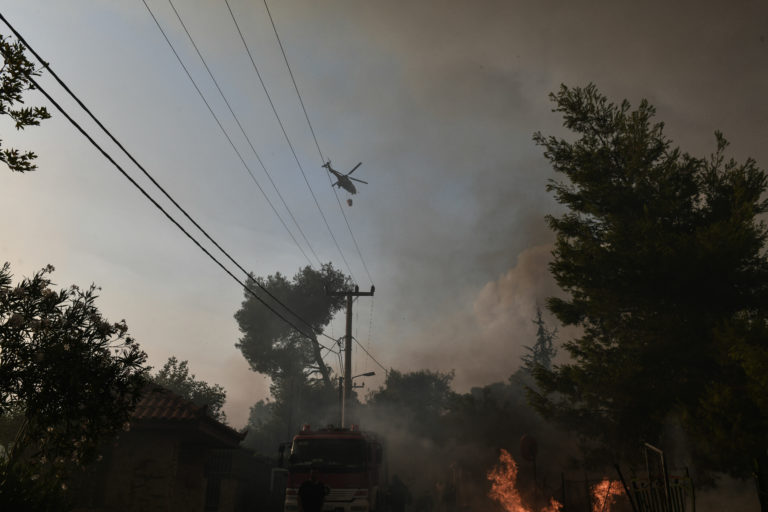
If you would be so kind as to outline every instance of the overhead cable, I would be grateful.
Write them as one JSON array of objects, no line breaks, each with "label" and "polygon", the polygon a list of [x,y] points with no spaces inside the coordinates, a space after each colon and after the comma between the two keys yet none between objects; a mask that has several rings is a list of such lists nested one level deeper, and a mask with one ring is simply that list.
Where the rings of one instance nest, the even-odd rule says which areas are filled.
[{"label": "overhead cable", "polygon": [[308,334],[298,327],[270,305],[245,283],[234,274],[193,236],[171,215],[137,182],[86,132],[84,128],[71,117],[32,77],[28,76],[29,80],[68,121],[106,158],[111,162],[123,176],[127,179],[186,236],[202,251],[243,288],[251,294],[271,312],[305,337],[311,340],[315,339],[312,335]]},{"label": "overhead cable", "polygon": [[[206,99],[196,82],[183,62],[169,38],[145,0],[142,1],[176,58],[180,64],[218,126],[250,176],[277,217],[294,242],[312,267],[312,262],[304,251],[268,196],[255,176],[219,119]],[[310,249],[318,262],[320,261],[310,246]],[[259,157],[259,163],[264,167]]]},{"label": "overhead cable", "polygon": [[[290,65],[284,48],[266,0],[263,1],[267,12],[274,32],[295,90],[305,116],[306,120],[315,143],[321,160],[321,164],[325,164],[326,160],[322,152],[312,124],[310,120],[302,97]],[[357,251],[365,271],[372,285],[374,284],[373,280],[359,246],[336,190],[333,186],[330,174],[327,173],[329,182],[336,198],[339,207]],[[225,0],[228,6],[228,0]]]},{"label": "overhead cable", "polygon": [[[306,333],[268,303],[255,291],[235,275],[188,231],[136,181],[116,162],[112,156],[103,149],[83,127],[72,118],[50,94],[46,92],[32,76],[28,76],[29,80],[64,117],[149,201],[208,257],[246,291],[270,311],[304,337],[318,343],[319,347],[340,355],[340,352],[332,350],[318,342],[315,335]],[[58,75],[51,67],[49,63],[42,58],[0,12],[0,18],[51,75],[57,82],[142,172],[185,217],[240,270],[249,277],[251,276],[226,250],[222,248],[154,178],[114,136]],[[327,338],[335,343],[339,342],[313,326],[276,297],[257,280],[251,279],[261,290],[292,315],[310,328],[310,332]]]},{"label": "overhead cable", "polygon": [[168,0],[170,5],[188,38],[228,109],[259,163],[267,176],[275,191],[285,207],[299,232],[320,266],[323,266],[321,262],[303,230],[279,190],[270,173],[267,169],[240,121],[238,117],[209,67],[206,61],[178,11],[171,0]]},{"label": "overhead cable", "polygon": [[[155,179],[114,136],[58,75],[51,67],[30,45],[0,12],[0,18],[43,66],[59,84],[142,172],[184,216],[240,270],[250,277],[249,273],[223,248],[190,215]],[[32,83],[73,125],[84,136],[151,202],[175,225],[205,253],[247,291],[274,313],[301,334],[311,339],[316,339],[308,335],[285,318],[266,303],[254,291],[235,276],[174,219],[167,211],[120,166],[113,159],[106,151],[102,149],[86,131],[64,111],[62,107],[30,76]],[[256,280],[251,280],[265,293],[288,312],[309,327],[311,331],[317,334],[327,336],[319,331],[276,297],[264,286]],[[321,348],[328,348],[320,344]]]},{"label": "overhead cable", "polygon": [[226,4],[239,35],[253,66],[279,124],[304,180],[319,212],[334,242],[354,281],[357,281],[351,268],[331,228],[315,194],[309,182],[305,171],[292,144],[282,121],[279,116],[274,104],[259,71],[252,54],[244,38],[243,34],[227,0],[224,0]]},{"label": "overhead cable", "polygon": [[384,372],[387,377],[390,371],[386,368],[380,363],[378,361],[357,339],[353,337],[353,339],[358,345]]}]

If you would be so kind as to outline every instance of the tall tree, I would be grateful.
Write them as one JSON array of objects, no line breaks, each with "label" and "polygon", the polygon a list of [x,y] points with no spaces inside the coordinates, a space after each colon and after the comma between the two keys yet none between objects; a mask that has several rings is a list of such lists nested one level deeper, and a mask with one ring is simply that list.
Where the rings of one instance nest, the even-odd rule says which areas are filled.
[{"label": "tall tree", "polygon": [[[591,84],[583,88],[563,87],[550,97],[574,140],[535,134],[534,139],[563,181],[552,180],[547,187],[568,211],[546,217],[557,238],[550,270],[568,298],[550,298],[547,306],[563,324],[580,326],[582,334],[563,344],[572,361],[549,370],[540,367],[535,373],[542,393],[533,396],[538,409],[580,428],[581,432],[602,439],[618,458],[634,452],[640,441],[658,442],[668,418],[681,418],[688,434],[701,442],[690,443],[700,464],[742,475],[750,470],[752,457],[766,453],[768,424],[764,377],[768,371],[768,263],[764,250],[768,231],[760,218],[768,209],[763,197],[768,179],[751,158],[742,163],[725,159],[726,140],[717,132],[715,153],[705,160],[683,153],[665,136],[663,123],[653,121],[655,109],[644,100],[633,111],[627,101],[614,105]],[[715,416],[725,409],[731,421]]]},{"label": "tall tree", "polygon": [[[12,416],[17,417],[14,440],[6,446],[9,453],[0,465],[0,509],[21,510],[17,490],[30,489],[23,484],[24,477],[31,486],[38,486],[33,481],[49,478],[62,482],[69,468],[86,464],[97,457],[100,443],[120,432],[127,423],[146,383],[145,354],[128,334],[125,322],[111,323],[104,319],[95,304],[97,289],[93,286],[83,290],[75,286],[59,291],[54,290],[49,276],[53,268],[49,267],[14,286],[7,262],[0,270],[0,418],[7,420]],[[26,498],[37,499],[31,492]]]},{"label": "tall tree", "polygon": [[[301,423],[327,423],[336,421],[337,393],[330,369],[323,359],[323,351],[316,333],[322,330],[344,305],[344,298],[327,296],[326,291],[338,290],[348,286],[350,279],[329,263],[316,270],[306,266],[290,279],[279,273],[263,278],[250,277],[248,287],[256,291],[261,299],[272,305],[302,331],[300,332],[270,311],[249,293],[245,293],[245,299],[235,315],[242,335],[237,345],[253,370],[269,376],[271,380],[270,390],[273,401],[255,405],[253,410],[258,413],[249,420],[249,436],[245,442],[261,451],[270,451],[280,442],[290,438]],[[300,317],[298,318],[274,301],[269,295],[273,295]],[[269,294],[256,286],[257,281]]]},{"label": "tall tree", "polygon": [[[316,335],[330,322],[336,312],[343,307],[344,297],[331,297],[326,294],[326,290],[337,290],[349,284],[349,278],[329,263],[316,270],[308,266],[300,270],[291,280],[279,273],[263,278],[251,277],[248,281],[249,288],[256,291],[263,300],[273,305],[298,328],[300,332],[277,316],[249,293],[245,293],[245,299],[235,316],[242,336],[236,345],[241,351],[253,370],[268,375],[275,382],[287,379],[298,379],[302,382],[316,380],[318,375],[327,388],[333,388],[329,369],[323,359],[321,347]],[[256,283],[262,286],[300,317],[298,318],[274,302]]]},{"label": "tall tree", "polygon": [[551,329],[547,327],[543,319],[541,308],[537,306],[536,311],[536,319],[532,322],[537,326],[536,337],[536,343],[532,346],[524,346],[527,352],[522,356],[523,366],[528,372],[532,372],[536,367],[540,366],[546,370],[550,370],[552,366],[552,361],[557,351],[554,344],[557,334],[557,328]]},{"label": "tall tree", "polygon": [[[24,54],[24,46],[19,42],[14,41],[0,34],[0,51],[3,61],[0,71],[0,115],[8,115],[14,122],[17,130],[30,126],[39,125],[40,121],[51,117],[45,107],[23,107],[23,92],[35,88],[30,79],[41,74]],[[23,172],[35,170],[36,166],[33,161],[37,156],[34,152],[30,151],[21,152],[14,148],[1,148],[0,153],[0,161],[4,162],[12,171]]]},{"label": "tall tree", "polygon": [[214,418],[220,421],[226,422],[226,415],[222,409],[226,400],[226,392],[222,386],[218,384],[211,385],[204,381],[196,379],[195,375],[190,373],[187,360],[180,361],[175,357],[171,357],[156,374],[150,376],[151,381],[172,391],[198,405],[207,407],[208,413]]}]

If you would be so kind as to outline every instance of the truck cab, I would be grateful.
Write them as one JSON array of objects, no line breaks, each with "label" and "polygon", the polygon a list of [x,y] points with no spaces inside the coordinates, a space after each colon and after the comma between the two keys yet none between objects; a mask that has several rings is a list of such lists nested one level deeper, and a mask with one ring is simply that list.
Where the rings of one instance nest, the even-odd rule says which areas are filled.
[{"label": "truck cab", "polygon": [[313,431],[309,425],[304,425],[292,440],[288,464],[284,512],[299,512],[298,491],[302,483],[310,479],[310,471],[314,469],[317,479],[327,487],[323,511],[334,512],[375,512],[383,510],[381,505],[385,478],[382,443],[374,433],[361,431],[354,424],[349,428],[339,428],[330,426]]}]

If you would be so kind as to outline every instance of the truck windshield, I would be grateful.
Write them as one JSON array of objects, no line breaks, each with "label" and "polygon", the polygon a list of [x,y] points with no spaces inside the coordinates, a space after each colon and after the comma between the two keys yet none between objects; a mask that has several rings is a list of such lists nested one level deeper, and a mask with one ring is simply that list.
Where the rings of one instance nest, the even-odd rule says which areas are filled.
[{"label": "truck windshield", "polygon": [[296,439],[293,444],[290,460],[293,468],[308,468],[312,466],[327,468],[350,469],[360,469],[364,467],[366,459],[365,442],[359,439]]}]

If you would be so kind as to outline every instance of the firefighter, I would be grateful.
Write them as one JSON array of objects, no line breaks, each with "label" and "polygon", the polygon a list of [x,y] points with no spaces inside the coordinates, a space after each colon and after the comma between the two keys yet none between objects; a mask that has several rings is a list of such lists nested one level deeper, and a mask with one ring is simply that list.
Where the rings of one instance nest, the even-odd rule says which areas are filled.
[{"label": "firefighter", "polygon": [[411,495],[410,491],[404,483],[399,478],[396,474],[393,475],[388,494],[390,509],[391,512],[405,512],[406,505],[411,503]]},{"label": "firefighter", "polygon": [[321,512],[326,494],[328,493],[328,489],[323,483],[319,481],[316,468],[310,469],[310,478],[302,483],[298,491],[299,512]]}]

